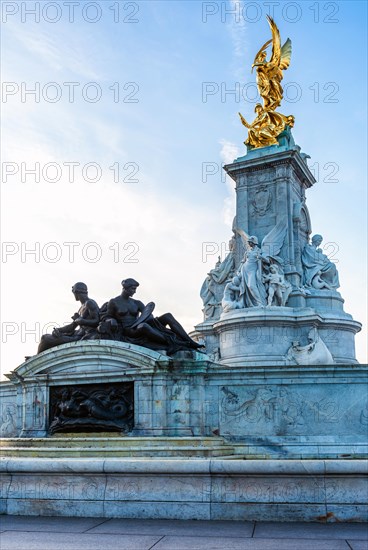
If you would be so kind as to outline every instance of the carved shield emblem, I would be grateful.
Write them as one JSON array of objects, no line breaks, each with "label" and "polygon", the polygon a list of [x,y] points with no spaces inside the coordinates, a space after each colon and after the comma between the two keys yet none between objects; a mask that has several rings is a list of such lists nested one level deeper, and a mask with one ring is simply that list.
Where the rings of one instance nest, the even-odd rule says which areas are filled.
[{"label": "carved shield emblem", "polygon": [[253,200],[252,199],[252,204],[254,209],[254,213],[259,214],[257,215],[263,216],[267,211],[270,207],[271,203],[271,194],[268,188],[262,186],[256,193]]}]

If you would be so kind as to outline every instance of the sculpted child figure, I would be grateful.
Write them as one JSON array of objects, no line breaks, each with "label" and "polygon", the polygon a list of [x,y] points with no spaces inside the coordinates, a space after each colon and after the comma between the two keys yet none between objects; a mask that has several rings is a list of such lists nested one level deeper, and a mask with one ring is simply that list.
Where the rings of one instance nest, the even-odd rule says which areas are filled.
[{"label": "sculpted child figure", "polygon": [[284,275],[277,269],[276,265],[271,265],[269,271],[271,272],[267,275],[264,275],[263,278],[264,282],[269,282],[268,291],[268,296],[267,305],[268,307],[272,306],[274,298],[279,306],[285,306],[291,292],[292,288],[291,284],[286,281]]},{"label": "sculpted child figure", "polygon": [[224,292],[222,303],[223,312],[225,313],[234,309],[240,309],[244,307],[242,303],[239,301],[240,291],[240,278],[236,275],[231,281],[226,284]]}]

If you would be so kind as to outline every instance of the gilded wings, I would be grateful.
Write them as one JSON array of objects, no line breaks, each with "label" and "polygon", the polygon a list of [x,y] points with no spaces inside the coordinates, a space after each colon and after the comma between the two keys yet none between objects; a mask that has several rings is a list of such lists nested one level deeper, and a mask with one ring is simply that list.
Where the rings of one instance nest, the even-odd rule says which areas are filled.
[{"label": "gilded wings", "polygon": [[[264,110],[273,110],[280,105],[283,95],[283,90],[281,86],[281,81],[283,77],[282,71],[287,69],[290,63],[292,47],[289,37],[281,48],[281,43],[280,32],[274,21],[271,17],[267,16],[268,21],[272,32],[272,39],[268,40],[257,53],[252,68],[257,67],[257,83],[259,91],[264,103]],[[266,60],[267,55],[266,50],[272,41],[272,51],[270,61]]]},{"label": "gilded wings", "polygon": [[[289,67],[292,49],[291,42],[289,37],[281,47],[280,31],[271,16],[266,16],[272,33],[272,38],[265,43],[256,54],[252,68],[256,68],[257,75],[256,79],[259,93],[263,101],[263,105],[259,103],[255,106],[256,117],[253,122],[249,124],[239,112],[242,124],[248,128],[248,137],[245,144],[251,148],[269,146],[278,144],[278,137],[284,130],[288,126],[293,128],[294,118],[292,115],[286,116],[279,113],[275,113],[275,109],[279,106],[283,97],[283,90],[281,83],[283,76],[283,71]],[[267,49],[272,42],[272,51],[269,61],[267,61]]]}]

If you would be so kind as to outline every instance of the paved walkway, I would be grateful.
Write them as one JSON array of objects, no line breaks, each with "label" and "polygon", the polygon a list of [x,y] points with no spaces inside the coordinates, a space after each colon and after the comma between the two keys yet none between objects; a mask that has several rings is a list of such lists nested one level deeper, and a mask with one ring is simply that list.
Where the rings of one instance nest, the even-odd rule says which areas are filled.
[{"label": "paved walkway", "polygon": [[167,550],[328,550],[368,550],[368,525],[355,523],[315,524],[311,523],[289,523],[206,521],[152,520],[118,519],[10,516],[0,516],[0,550]]}]

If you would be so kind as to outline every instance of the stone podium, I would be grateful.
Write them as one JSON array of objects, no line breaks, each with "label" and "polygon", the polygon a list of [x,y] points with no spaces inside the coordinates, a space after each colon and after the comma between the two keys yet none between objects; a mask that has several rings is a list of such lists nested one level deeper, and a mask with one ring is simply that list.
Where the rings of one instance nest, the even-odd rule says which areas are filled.
[{"label": "stone podium", "polygon": [[[100,517],[186,519],[216,519],[286,521],[365,521],[367,508],[367,450],[366,436],[368,424],[366,384],[367,367],[359,364],[306,365],[235,367],[213,362],[204,354],[169,356],[131,344],[101,340],[68,343],[44,352],[28,360],[9,375],[1,390],[1,486],[0,513],[20,515],[54,515]],[[102,426],[86,433],[84,425],[78,430],[50,433],[55,411],[52,407],[52,397],[68,389],[82,391],[97,386],[101,392],[111,388],[133,388],[130,404],[132,413],[124,429],[107,430]]]},{"label": "stone podium", "polygon": [[[7,439],[18,438],[17,447],[28,446],[28,438],[42,438],[79,437],[89,431],[94,437],[108,436],[128,439],[134,437],[202,438],[221,437],[241,456],[270,458],[314,458],[363,457],[368,449],[366,438],[368,422],[367,375],[366,366],[357,364],[303,365],[225,366],[198,352],[187,358],[180,352],[174,358],[136,345],[102,340],[65,344],[33,357],[7,376],[11,381],[2,384],[0,432],[7,448]],[[92,427],[85,424],[75,425],[69,423],[75,416],[70,395],[66,399],[70,413],[64,412],[63,417],[67,419],[63,430],[49,430],[56,420],[52,399],[66,390],[82,391],[86,394],[83,403],[92,401],[86,390],[119,388],[119,384],[127,389],[128,406],[122,417],[122,426],[96,422]],[[86,414],[79,414],[80,419],[100,420],[101,416],[89,407]]]},{"label": "stone podium", "polygon": [[[354,336],[361,328],[360,324],[344,311],[344,301],[338,290],[338,275],[335,267],[320,250],[309,245],[311,230],[311,221],[306,202],[306,191],[316,182],[307,165],[307,157],[295,143],[289,130],[278,145],[254,149],[223,168],[236,184],[236,214],[233,226],[233,249],[228,253],[232,258],[232,268],[227,274],[227,279],[221,288],[214,281],[215,291],[224,294],[225,285],[235,275],[239,275],[244,254],[244,245],[238,229],[255,236],[259,244],[266,241],[261,250],[261,254],[276,266],[289,290],[286,304],[266,303],[252,307],[238,301],[233,308],[229,307],[204,308],[205,316],[204,322],[196,326],[197,337],[205,340],[208,354],[219,357],[220,363],[235,366],[258,365],[284,365],[298,363],[298,352],[293,359],[293,343],[298,342],[299,347],[307,346],[310,337],[326,353],[309,355],[311,363],[326,362],[327,355],[333,363],[356,364]],[[329,282],[322,272],[309,270],[303,263],[308,252],[313,265],[315,255],[316,271],[321,263],[321,269],[330,270],[336,281]],[[279,227],[281,236],[277,242],[267,238]],[[312,281],[306,281],[309,273],[313,274]],[[230,265],[229,256],[222,264]],[[273,255],[277,258],[273,263]],[[221,265],[216,268],[221,271]],[[305,365],[305,356],[302,361]]]}]

